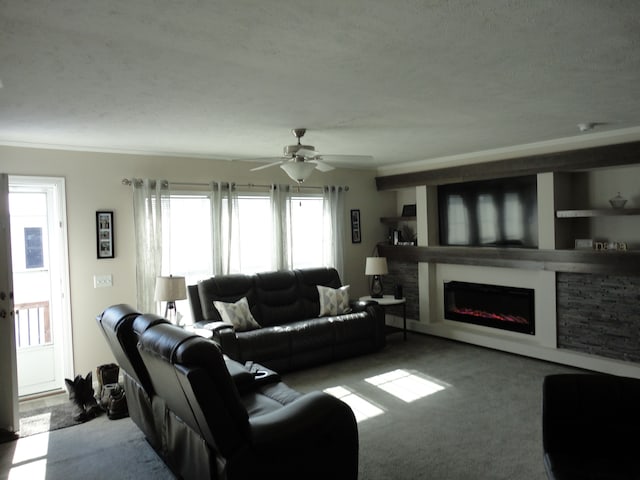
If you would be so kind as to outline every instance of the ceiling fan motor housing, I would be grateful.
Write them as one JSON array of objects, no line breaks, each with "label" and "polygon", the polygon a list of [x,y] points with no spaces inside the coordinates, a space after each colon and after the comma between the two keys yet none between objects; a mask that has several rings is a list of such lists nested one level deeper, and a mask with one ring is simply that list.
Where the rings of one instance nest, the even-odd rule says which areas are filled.
[{"label": "ceiling fan motor housing", "polygon": [[315,152],[315,147],[310,145],[305,145],[298,144],[294,145],[289,145],[284,147],[284,156],[291,157],[297,156],[296,155],[297,151],[301,149],[313,151]]}]

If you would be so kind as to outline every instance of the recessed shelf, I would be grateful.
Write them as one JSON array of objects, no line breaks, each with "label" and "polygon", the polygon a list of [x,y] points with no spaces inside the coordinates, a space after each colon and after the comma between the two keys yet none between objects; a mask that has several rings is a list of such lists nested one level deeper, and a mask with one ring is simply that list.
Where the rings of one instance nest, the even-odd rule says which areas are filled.
[{"label": "recessed shelf", "polygon": [[621,208],[617,209],[609,208],[604,208],[602,209],[594,209],[572,210],[557,210],[556,213],[557,218],[583,218],[590,217],[613,216],[621,216],[640,215],[640,208]]}]

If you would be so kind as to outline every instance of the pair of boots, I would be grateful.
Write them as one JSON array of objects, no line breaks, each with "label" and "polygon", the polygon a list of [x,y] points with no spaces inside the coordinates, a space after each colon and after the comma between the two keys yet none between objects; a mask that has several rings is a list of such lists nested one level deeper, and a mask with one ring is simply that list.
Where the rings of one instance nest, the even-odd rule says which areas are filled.
[{"label": "pair of boots", "polygon": [[94,396],[94,392],[92,384],[92,374],[90,371],[84,379],[81,375],[77,375],[73,380],[65,379],[65,383],[69,394],[69,399],[73,405],[72,418],[78,422],[85,422],[95,417],[102,412]]},{"label": "pair of boots", "polygon": [[119,367],[115,364],[106,364],[97,367],[97,374],[99,389],[100,406],[107,414],[110,419],[118,419],[128,416],[128,409],[124,390],[118,382],[119,374]]}]

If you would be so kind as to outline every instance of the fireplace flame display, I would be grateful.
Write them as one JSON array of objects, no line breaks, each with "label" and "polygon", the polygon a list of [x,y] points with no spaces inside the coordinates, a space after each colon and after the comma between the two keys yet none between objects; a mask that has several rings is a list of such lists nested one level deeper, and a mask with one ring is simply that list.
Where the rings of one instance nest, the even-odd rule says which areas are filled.
[{"label": "fireplace flame display", "polygon": [[494,313],[483,311],[476,310],[465,308],[454,308],[451,312],[462,315],[467,315],[501,321],[518,323],[519,324],[527,324],[530,322],[525,318],[518,315],[505,314],[501,313]]},{"label": "fireplace flame display", "polygon": [[533,335],[535,331],[534,289],[492,285],[464,282],[453,281],[444,283],[444,293],[445,319]]}]

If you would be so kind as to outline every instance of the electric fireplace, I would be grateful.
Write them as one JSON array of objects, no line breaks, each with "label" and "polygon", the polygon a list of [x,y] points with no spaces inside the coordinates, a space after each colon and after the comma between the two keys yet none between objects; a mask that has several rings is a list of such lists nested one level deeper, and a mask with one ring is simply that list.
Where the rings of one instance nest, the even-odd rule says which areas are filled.
[{"label": "electric fireplace", "polygon": [[535,335],[534,289],[452,281],[444,283],[444,315],[446,319],[527,334]]}]

